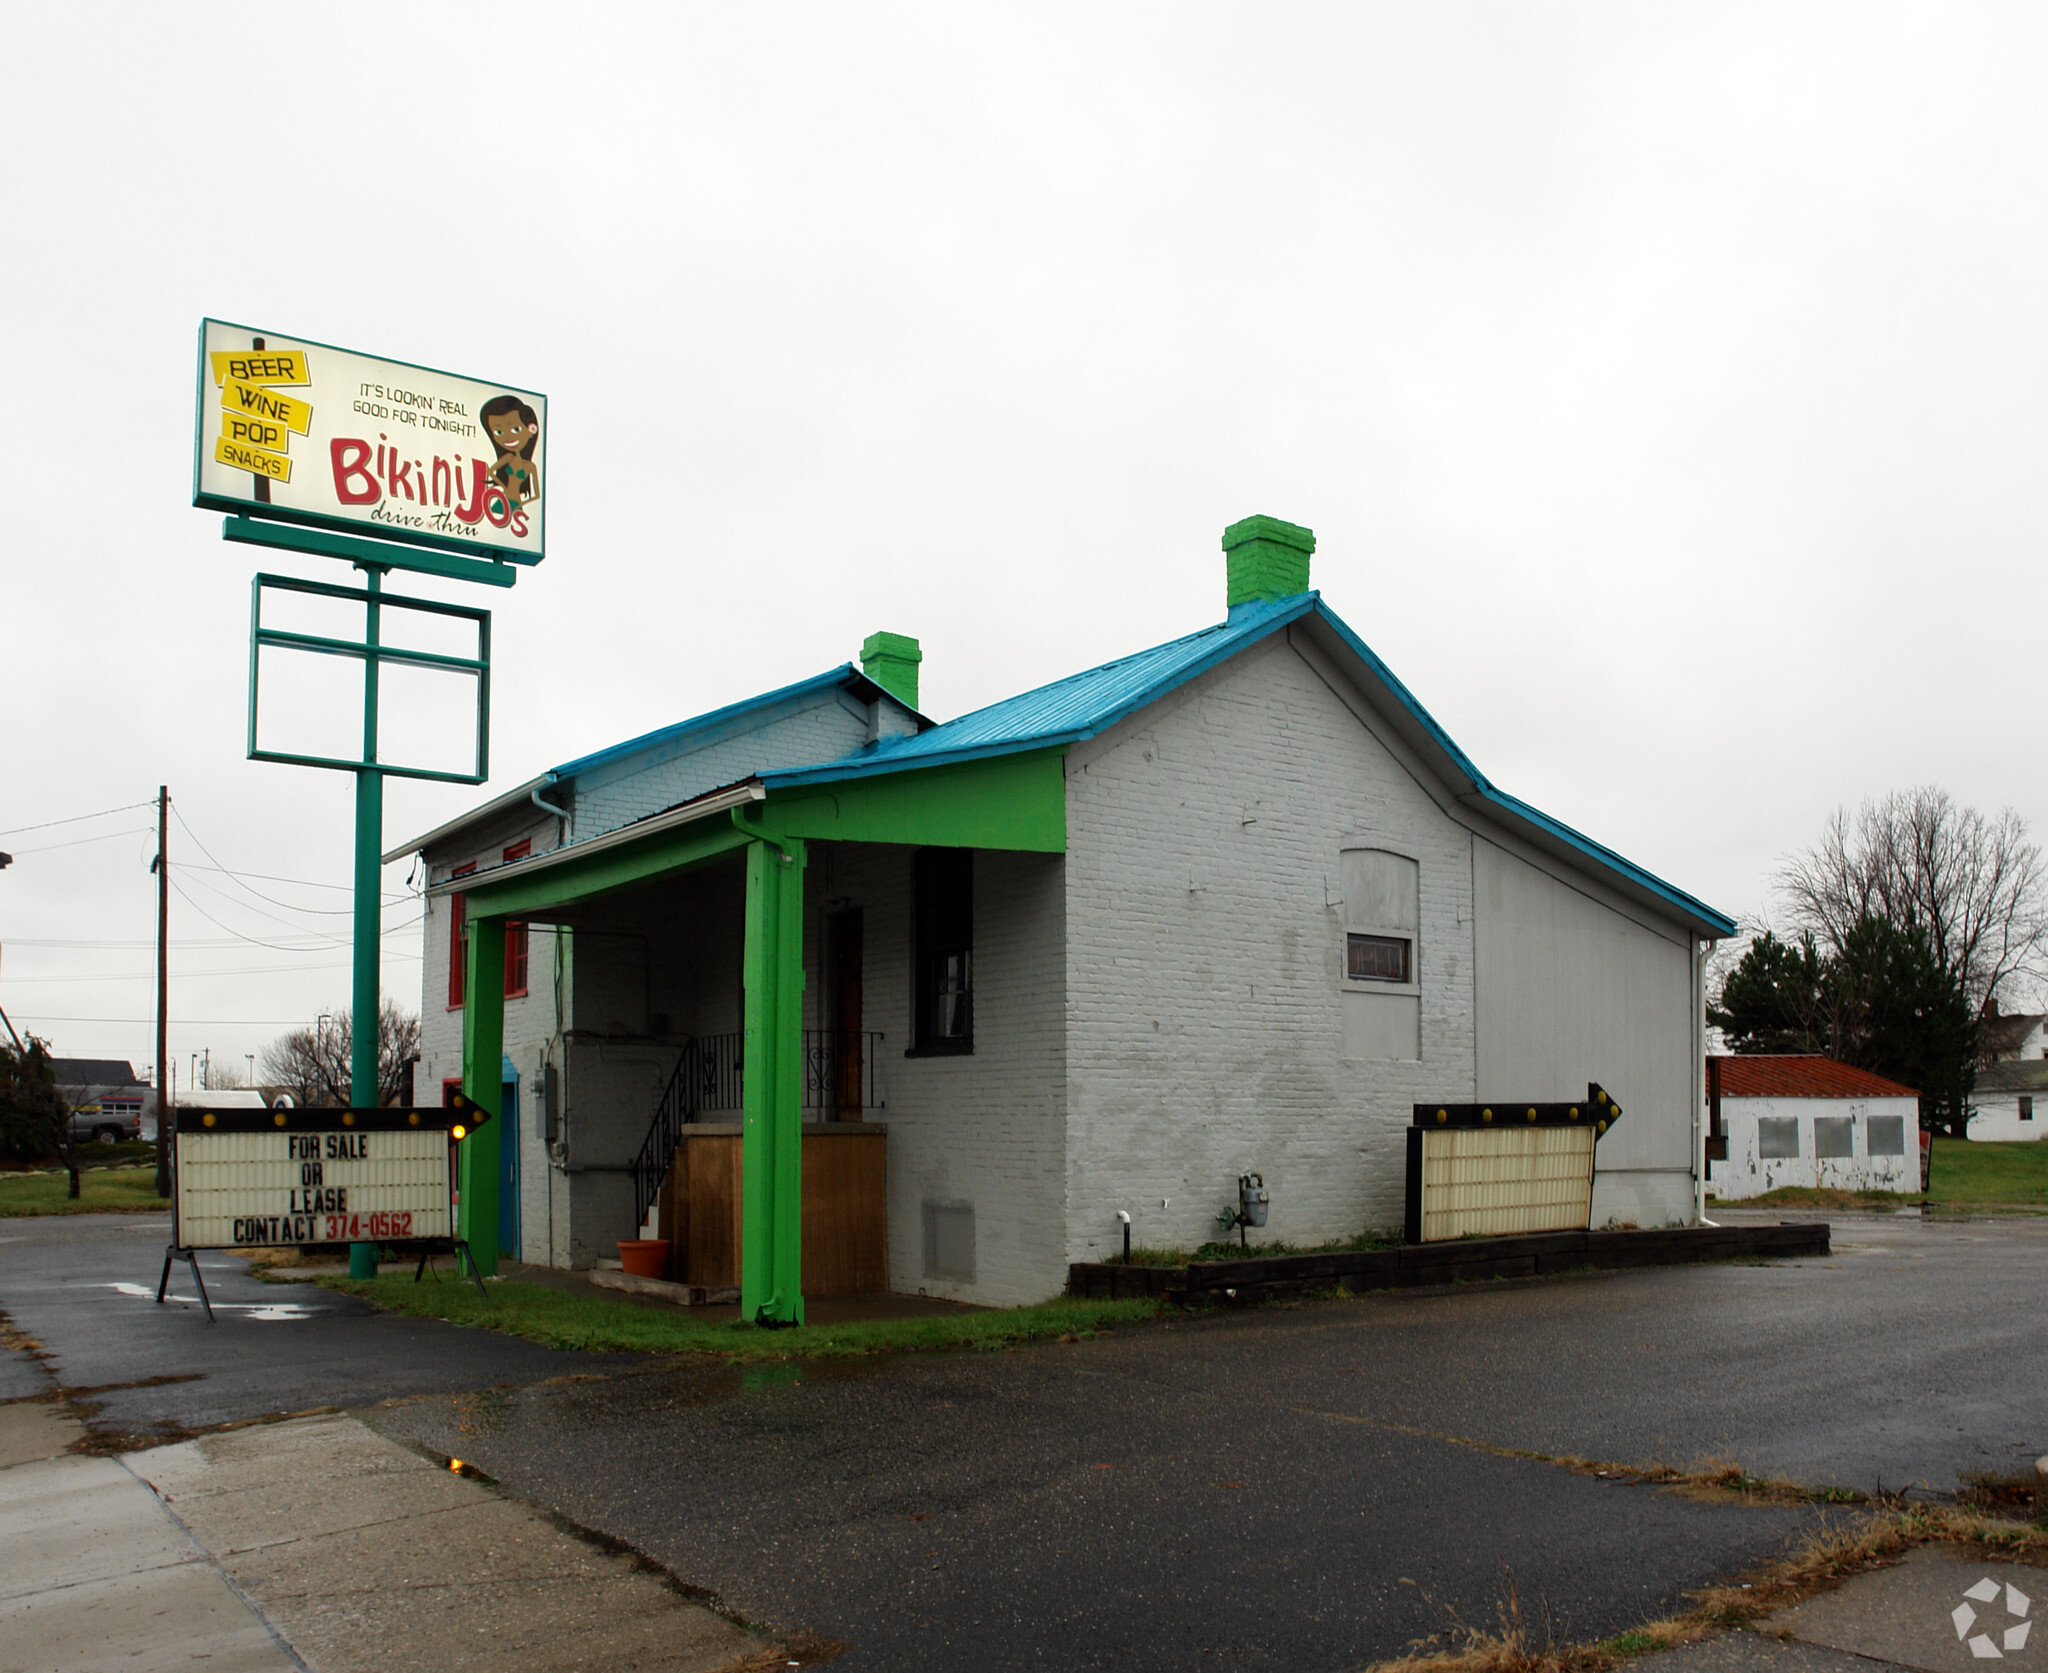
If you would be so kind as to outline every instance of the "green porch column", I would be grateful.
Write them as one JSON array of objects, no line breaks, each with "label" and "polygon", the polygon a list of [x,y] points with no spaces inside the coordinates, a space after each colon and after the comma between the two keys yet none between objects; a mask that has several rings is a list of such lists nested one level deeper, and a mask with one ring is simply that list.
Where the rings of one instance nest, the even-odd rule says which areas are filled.
[{"label": "green porch column", "polygon": [[801,1011],[804,982],[802,952],[805,845],[801,840],[782,838],[748,842],[744,949],[742,1318],[762,1323],[799,1324],[805,1319],[801,1291]]},{"label": "green porch column", "polygon": [[493,1115],[460,1143],[458,1237],[467,1242],[480,1272],[495,1273],[498,1257],[498,1234],[500,1146],[504,1139],[501,1101],[504,1018],[504,919],[474,917],[468,922],[464,990],[463,1043],[463,1090],[466,1097]]}]

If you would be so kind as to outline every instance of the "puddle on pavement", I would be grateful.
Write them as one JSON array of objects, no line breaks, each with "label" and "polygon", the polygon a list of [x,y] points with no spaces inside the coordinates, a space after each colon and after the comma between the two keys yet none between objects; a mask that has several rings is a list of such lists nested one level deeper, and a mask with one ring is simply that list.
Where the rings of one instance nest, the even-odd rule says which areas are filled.
[{"label": "puddle on pavement", "polygon": [[[253,1303],[212,1300],[211,1307],[215,1314],[236,1314],[254,1322],[300,1322],[334,1309],[291,1302],[273,1302]],[[137,1298],[156,1304],[156,1291],[150,1287],[126,1281],[117,1281],[95,1286],[115,1291],[124,1297]],[[182,1294],[173,1290],[166,1293],[163,1304],[179,1304],[197,1308],[203,1305],[197,1294]]]}]

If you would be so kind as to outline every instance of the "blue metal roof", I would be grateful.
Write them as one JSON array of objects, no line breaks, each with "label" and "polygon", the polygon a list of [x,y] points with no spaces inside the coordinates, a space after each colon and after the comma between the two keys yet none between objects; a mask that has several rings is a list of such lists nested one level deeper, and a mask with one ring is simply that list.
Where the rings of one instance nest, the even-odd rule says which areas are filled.
[{"label": "blue metal roof", "polygon": [[855,777],[1071,743],[1090,737],[1317,607],[1320,594],[1310,593],[1283,600],[1237,607],[1231,620],[985,707],[912,736],[888,740],[836,762],[763,774],[762,783],[774,788]]},{"label": "blue metal roof", "polygon": [[1678,911],[1711,936],[1733,935],[1736,921],[1599,843],[1493,785],[1384,663],[1313,591],[1283,599],[1234,607],[1228,621],[977,710],[909,737],[887,740],[836,762],[761,774],[762,784],[773,790],[1067,745],[1091,737],[1289,624],[1309,617],[1328,630],[1395,702],[1410,740],[1442,770],[1462,799],[1483,803],[1495,817],[1551,850],[1575,855]]},{"label": "blue metal roof", "polygon": [[654,749],[699,733],[705,740],[739,722],[752,719],[765,710],[867,679],[851,662],[813,677],[670,725],[581,757],[552,770],[558,779],[589,772],[623,758]]}]

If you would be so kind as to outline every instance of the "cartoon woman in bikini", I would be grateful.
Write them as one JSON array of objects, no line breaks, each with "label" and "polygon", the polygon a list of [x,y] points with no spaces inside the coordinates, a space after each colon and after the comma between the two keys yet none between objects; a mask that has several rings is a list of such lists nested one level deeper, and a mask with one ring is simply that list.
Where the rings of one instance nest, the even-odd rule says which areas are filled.
[{"label": "cartoon woman in bikini", "polygon": [[513,506],[533,501],[541,493],[537,467],[533,462],[540,430],[535,410],[511,394],[496,396],[481,407],[478,416],[497,451],[497,460],[489,475]]}]

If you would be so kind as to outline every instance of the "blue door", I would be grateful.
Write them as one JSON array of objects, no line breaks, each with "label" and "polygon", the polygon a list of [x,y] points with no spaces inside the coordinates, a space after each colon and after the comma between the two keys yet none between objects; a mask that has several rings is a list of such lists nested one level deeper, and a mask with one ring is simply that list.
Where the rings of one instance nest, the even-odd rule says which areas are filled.
[{"label": "blue door", "polygon": [[500,1151],[498,1229],[498,1253],[517,1260],[521,1253],[519,1162],[521,1130],[518,1118],[519,1100],[519,1077],[508,1056],[502,1064],[499,1146]]}]

